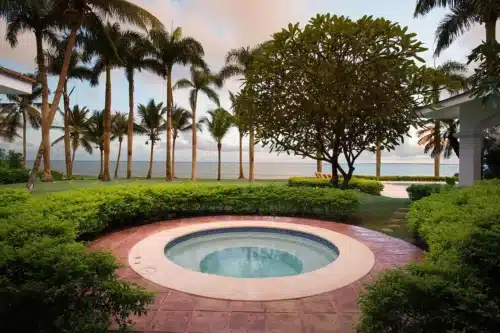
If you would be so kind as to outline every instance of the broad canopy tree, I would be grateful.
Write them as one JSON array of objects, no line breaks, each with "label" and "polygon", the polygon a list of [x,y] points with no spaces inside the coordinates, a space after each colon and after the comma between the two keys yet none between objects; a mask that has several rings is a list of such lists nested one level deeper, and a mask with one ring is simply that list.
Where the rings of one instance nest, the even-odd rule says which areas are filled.
[{"label": "broad canopy tree", "polygon": [[[247,85],[252,87],[251,96],[254,106],[254,119],[257,129],[257,138],[272,151],[297,155],[327,162],[332,165],[332,184],[339,187],[339,172],[343,178],[342,188],[346,188],[352,176],[356,159],[365,151],[375,152],[378,141],[385,150],[391,150],[403,139],[411,127],[419,123],[417,107],[430,101],[430,91],[428,83],[429,73],[418,54],[426,50],[413,33],[408,33],[407,29],[382,18],[364,17],[356,21],[343,17],[327,15],[314,16],[304,28],[291,24],[280,32],[275,34],[270,42],[265,44],[263,51],[247,74]],[[342,156],[349,167],[345,168],[338,161]]]}]

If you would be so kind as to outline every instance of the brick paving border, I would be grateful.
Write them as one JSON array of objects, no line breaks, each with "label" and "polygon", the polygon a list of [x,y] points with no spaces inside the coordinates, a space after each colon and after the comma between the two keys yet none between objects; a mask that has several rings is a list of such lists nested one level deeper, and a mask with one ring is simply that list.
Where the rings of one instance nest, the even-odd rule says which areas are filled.
[{"label": "brick paving border", "polygon": [[[90,248],[110,251],[124,266],[116,272],[121,279],[132,281],[156,293],[154,302],[150,307],[150,311],[144,316],[131,318],[135,324],[133,332],[194,333],[214,332],[221,333],[256,333],[260,332],[277,333],[355,333],[354,327],[359,317],[359,308],[356,301],[365,284],[371,281],[384,270],[423,260],[423,251],[411,244],[378,232],[355,226],[326,221],[300,218],[260,216],[213,216],[193,218],[179,219],[134,227],[102,236],[91,243]],[[223,220],[268,220],[317,226],[347,235],[367,245],[375,255],[375,265],[368,275],[345,287],[315,296],[291,300],[258,302],[220,300],[200,297],[162,287],[143,278],[128,266],[128,253],[136,243],[154,233],[171,228],[198,223],[214,222]]]}]

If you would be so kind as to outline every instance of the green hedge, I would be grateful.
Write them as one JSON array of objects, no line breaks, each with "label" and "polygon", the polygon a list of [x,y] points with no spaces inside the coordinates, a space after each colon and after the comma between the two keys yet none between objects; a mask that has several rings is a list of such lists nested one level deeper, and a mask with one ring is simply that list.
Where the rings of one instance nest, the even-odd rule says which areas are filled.
[{"label": "green hedge", "polygon": [[360,298],[362,313],[358,333],[393,332],[472,332],[476,333],[496,332],[500,326],[500,229],[500,180],[481,182],[469,187],[451,189],[422,199],[412,204],[408,217],[408,227],[422,237],[429,247],[425,264],[412,265],[404,269],[387,272],[367,289],[367,293]]},{"label": "green hedge", "polygon": [[[361,192],[370,194],[375,195],[380,195],[383,190],[384,186],[383,184],[377,181],[365,179],[352,178],[349,183],[349,189],[356,190]],[[291,187],[305,187],[328,188],[333,187],[328,179],[320,179],[313,177],[290,177],[287,184]],[[340,178],[339,182],[342,182],[342,178]]]},{"label": "green hedge", "polygon": [[[421,176],[380,176],[378,180],[381,181],[438,181],[445,182],[447,178],[452,178],[458,181],[458,177],[449,177]],[[359,175],[355,175],[352,177],[363,179],[377,180],[377,176]]]},{"label": "green hedge", "polygon": [[106,229],[117,229],[127,225],[169,219],[176,216],[222,214],[301,215],[334,218],[342,218],[354,212],[359,202],[359,196],[356,192],[327,189],[301,189],[282,186],[223,186],[159,185],[138,185],[110,186],[94,189],[80,189],[43,196],[31,196],[22,190],[0,190],[0,314],[1,327],[7,332],[105,332],[113,317],[117,326],[127,327],[129,314],[144,314],[152,296],[130,283],[118,280],[115,274],[118,264],[110,254],[87,250],[82,243],[74,240],[88,238]]},{"label": "green hedge", "polygon": [[0,168],[0,184],[7,184],[24,183],[28,181],[29,175],[29,171],[26,169],[18,169]]},{"label": "green hedge", "polygon": [[440,193],[444,188],[449,187],[444,185],[438,184],[413,184],[408,187],[407,187],[406,191],[408,192],[409,197],[412,201],[416,201],[428,196],[429,196],[435,193]]}]

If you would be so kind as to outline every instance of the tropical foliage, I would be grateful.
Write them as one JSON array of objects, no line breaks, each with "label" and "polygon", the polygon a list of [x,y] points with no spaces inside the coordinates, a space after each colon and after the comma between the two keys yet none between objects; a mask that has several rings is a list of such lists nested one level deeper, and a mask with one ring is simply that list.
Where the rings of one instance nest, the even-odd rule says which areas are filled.
[{"label": "tropical foliage", "polygon": [[118,152],[114,174],[114,178],[117,179],[118,177],[118,173],[119,169],[122,146],[124,136],[128,135],[128,126],[129,124],[127,115],[116,112],[112,118],[111,131],[111,140],[118,139],[119,145]]},{"label": "tropical foliage", "polygon": [[243,162],[243,138],[248,132],[248,124],[246,120],[243,108],[245,106],[241,102],[241,95],[239,94],[236,95],[229,91],[230,100],[231,104],[231,108],[233,111],[233,121],[235,125],[238,130],[239,136],[239,179],[244,179]]},{"label": "tropical foliage", "polygon": [[161,134],[166,130],[167,124],[166,116],[168,111],[167,107],[163,107],[163,103],[155,103],[154,99],[151,99],[147,105],[140,104],[138,108],[138,114],[141,120],[141,122],[136,126],[136,131],[141,134],[147,136],[148,140],[146,141],[146,145],[150,144],[150,158],[148,171],[146,177],[147,179],[151,178],[153,165],[154,149],[155,143],[161,141]]},{"label": "tropical foliage", "polygon": [[[92,142],[95,142],[89,129],[94,124],[90,123],[96,119],[94,118],[89,118],[90,111],[85,107],[80,108],[77,104],[68,112],[68,131],[69,133],[72,151],[71,160],[71,168],[73,168],[75,160],[75,154],[79,147],[83,147],[88,154],[92,154],[93,152]],[[52,145],[54,145],[61,141],[65,140],[65,134],[53,142]],[[65,130],[66,126],[53,126],[52,128],[61,130]],[[68,173],[66,177],[70,177]]]},{"label": "tropical foliage", "polygon": [[[172,32],[158,29],[150,31],[150,37],[156,49],[156,57],[161,64],[163,70],[163,74],[167,77],[167,107],[168,111],[167,120],[167,131],[166,168],[166,181],[172,181],[172,163],[171,159],[172,139],[172,115],[174,103],[173,98],[173,90],[172,73],[174,65],[191,65],[205,69],[208,69],[207,65],[203,59],[204,54],[204,50],[200,42],[190,37],[182,37],[182,28],[178,27]],[[193,110],[193,119],[196,119],[196,110]],[[193,139],[196,135],[196,131],[193,131]]]},{"label": "tropical foliage", "polygon": [[[343,178],[342,188],[347,188],[355,168],[354,164],[359,156],[365,151],[375,152],[377,144],[381,144],[385,150],[391,150],[403,140],[410,127],[418,124],[420,120],[417,107],[430,100],[430,90],[426,85],[432,75],[425,66],[418,66],[417,62],[421,61],[419,54],[426,50],[418,40],[404,28],[387,20],[364,17],[356,21],[328,14],[315,16],[303,29],[294,24],[274,35],[273,40],[266,44],[247,75],[248,95],[253,102],[253,117],[259,130],[258,137],[264,145],[268,145],[271,151],[322,160],[332,165],[332,184],[339,186],[339,172]],[[340,165],[339,158],[342,154],[348,166],[346,170]],[[297,83],[297,76],[302,79]]]},{"label": "tropical foliage", "polygon": [[[201,92],[218,105],[220,104],[218,95],[213,88],[222,85],[222,81],[216,76],[205,69],[197,68],[199,67],[192,66],[190,71],[191,75],[190,79],[184,78],[176,82],[174,89],[183,89],[185,88],[190,89],[189,101],[192,112],[192,126],[195,126],[197,117],[197,105],[199,92]],[[197,151],[197,131],[192,131],[192,174],[191,178],[192,182],[196,182]]]},{"label": "tropical foliage", "polygon": [[233,117],[229,112],[222,108],[219,108],[214,110],[208,111],[208,117],[205,117],[200,120],[200,123],[205,124],[209,133],[216,142],[217,143],[218,157],[218,167],[217,180],[221,181],[221,162],[222,140],[227,134],[229,130],[233,125]]},{"label": "tropical foliage", "polygon": [[[13,141],[17,138],[21,137],[23,141],[23,166],[26,167],[27,145],[27,128],[28,124],[34,129],[39,129],[41,125],[41,116],[40,111],[36,108],[38,104],[36,102],[41,96],[42,91],[40,83],[37,81],[32,88],[32,93],[29,95],[7,95],[8,103],[0,103],[0,137],[9,142]],[[25,74],[29,77],[36,78],[34,74]],[[22,130],[22,134],[18,134],[20,128]]]},{"label": "tropical foliage", "polygon": [[[187,131],[191,130],[193,127],[192,118],[192,113],[185,109],[177,105],[174,105],[172,115],[172,132],[173,136],[172,157],[172,176],[176,179],[175,168],[175,157],[176,141],[180,134]],[[196,123],[196,130],[202,130],[200,123]]]}]

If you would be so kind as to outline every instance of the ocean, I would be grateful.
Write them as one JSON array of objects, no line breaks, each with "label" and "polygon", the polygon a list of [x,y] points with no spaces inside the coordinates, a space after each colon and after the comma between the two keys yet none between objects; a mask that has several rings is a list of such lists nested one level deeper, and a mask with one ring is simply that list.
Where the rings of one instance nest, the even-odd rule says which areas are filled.
[{"label": "ocean", "polygon": [[[316,163],[261,163],[255,162],[255,179],[286,179],[291,176],[313,176],[316,169]],[[381,166],[381,174],[385,176],[396,175],[424,176],[431,176],[435,173],[433,164],[395,163],[383,163]],[[100,161],[76,161],[73,172],[76,175],[97,176],[100,168]],[[217,162],[198,162],[197,169],[197,177],[201,179],[209,179],[216,178],[217,174]],[[222,163],[222,178],[227,179],[233,179],[238,177],[239,173],[239,163]],[[176,177],[181,178],[191,178],[191,162],[177,162],[175,165]],[[149,162],[145,161],[133,161],[132,173],[134,177],[145,177],[147,173]],[[375,175],[375,163],[362,163],[354,165],[356,168],[354,173],[360,175]],[[452,176],[458,172],[459,168],[458,164],[442,164],[440,170],[441,176]],[[152,176],[155,177],[165,177],[165,162],[154,162]],[[52,163],[52,168],[61,172],[65,172],[65,164],[63,160],[55,160],[50,162]],[[123,178],[126,174],[126,161],[120,161],[119,176]],[[327,173],[331,173],[331,167],[324,163],[323,172]],[[111,162],[111,173],[113,176],[116,162]],[[244,164],[245,177],[248,177],[248,164]],[[28,167],[32,165],[32,161],[28,161]]]}]

